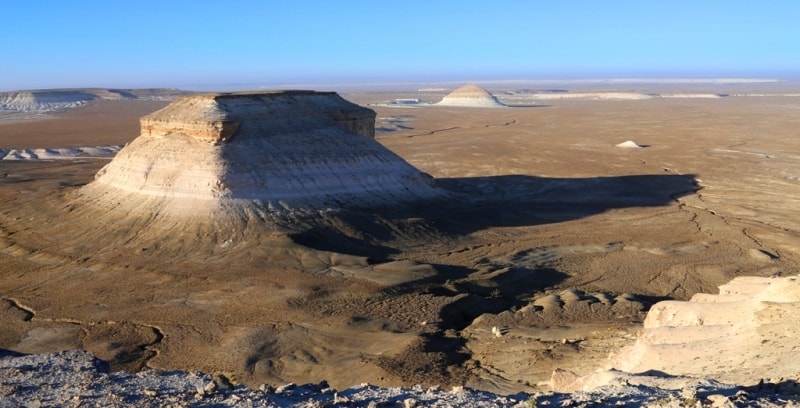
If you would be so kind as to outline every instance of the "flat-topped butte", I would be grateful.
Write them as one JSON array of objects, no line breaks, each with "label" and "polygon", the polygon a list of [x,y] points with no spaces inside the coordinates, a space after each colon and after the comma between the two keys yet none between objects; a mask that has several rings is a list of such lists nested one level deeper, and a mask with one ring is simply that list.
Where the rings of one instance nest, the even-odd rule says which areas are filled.
[{"label": "flat-topped butte", "polygon": [[141,119],[141,135],[121,150],[112,162],[99,171],[94,181],[82,189],[81,194],[95,205],[143,214],[156,212],[163,216],[205,217],[243,207],[259,212],[272,212],[292,209],[362,207],[389,205],[434,197],[440,194],[433,186],[432,179],[374,140],[375,112],[347,101],[334,92],[296,91],[212,93],[182,96],[164,108]]}]

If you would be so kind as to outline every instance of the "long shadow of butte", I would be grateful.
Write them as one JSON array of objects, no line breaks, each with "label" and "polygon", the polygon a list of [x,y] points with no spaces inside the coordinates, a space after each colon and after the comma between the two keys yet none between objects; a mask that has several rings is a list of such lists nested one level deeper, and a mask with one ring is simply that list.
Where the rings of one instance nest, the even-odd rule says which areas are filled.
[{"label": "long shadow of butte", "polygon": [[[438,186],[451,193],[446,201],[366,211],[350,211],[339,214],[333,224],[322,225],[292,236],[296,242],[312,248],[371,257],[374,262],[381,262],[400,252],[394,243],[405,240],[457,237],[487,228],[505,226],[526,226],[575,220],[618,208],[667,206],[680,197],[694,193],[700,188],[694,175],[661,174],[584,178],[551,178],[517,175],[438,179]],[[546,267],[529,265],[496,265],[498,272],[485,282],[460,281],[475,271],[464,266],[436,264],[437,276],[387,289],[395,293],[424,290],[446,296],[457,296],[460,292],[463,296],[442,310],[443,328],[463,329],[479,314],[498,312],[519,304],[519,300],[545,288],[555,286],[567,277],[566,273]],[[431,344],[446,345],[449,339],[430,338]],[[459,282],[452,290],[441,284],[447,280]],[[350,231],[359,228],[357,237],[342,228],[344,224]],[[403,222],[410,219],[423,219],[423,224]],[[455,363],[465,356],[453,356]],[[496,288],[503,296],[492,295]]]},{"label": "long shadow of butte", "polygon": [[[441,207],[438,216],[433,217],[438,228],[443,228],[451,234],[466,234],[485,228],[503,226],[525,226],[579,219],[617,208],[666,206],[685,195],[694,194],[699,188],[695,175],[658,174],[606,177],[576,178],[549,178],[520,175],[441,179],[437,180],[439,186],[462,198],[463,202],[456,200],[450,205]],[[497,313],[514,305],[522,305],[519,300],[547,287],[555,286],[567,277],[565,273],[551,268],[531,265],[509,265],[502,268],[486,282],[461,282],[459,292],[467,294],[444,308],[441,314],[446,327],[461,329],[482,313]],[[469,271],[454,269],[458,276],[447,276],[452,279],[466,276]],[[495,289],[503,296],[490,295]],[[436,266],[446,274],[449,269]],[[642,297],[643,304],[653,303]]]},{"label": "long shadow of butte", "polygon": [[551,178],[522,175],[511,175],[480,177],[437,179],[437,183],[440,187],[453,193],[455,199],[435,220],[449,226],[451,231],[464,234],[495,226],[526,226],[579,219],[617,208],[665,206],[673,202],[678,198],[696,192],[699,188],[695,175],[657,174],[580,178]]},{"label": "long shadow of butte", "polygon": [[[292,234],[294,242],[316,249],[370,257],[377,261],[385,260],[390,255],[400,252],[392,243],[413,241],[415,236],[443,236],[458,237],[491,227],[528,226],[580,219],[618,208],[666,206],[682,196],[691,194],[699,189],[695,175],[658,174],[583,178],[552,178],[516,175],[436,179],[437,185],[449,193],[447,198],[439,202],[428,202],[396,207],[354,211],[344,211],[337,213],[335,222],[319,223],[304,232]],[[424,220],[424,227],[402,220]]]}]

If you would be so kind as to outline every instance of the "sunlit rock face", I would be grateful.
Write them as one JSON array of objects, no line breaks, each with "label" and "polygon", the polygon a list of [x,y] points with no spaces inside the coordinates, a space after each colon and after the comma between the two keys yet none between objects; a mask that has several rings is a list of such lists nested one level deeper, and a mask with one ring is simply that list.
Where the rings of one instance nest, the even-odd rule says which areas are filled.
[{"label": "sunlit rock face", "polygon": [[792,357],[797,349],[797,320],[800,316],[800,276],[766,278],[741,276],[719,287],[719,294],[696,293],[689,301],[665,301],[655,304],[649,311],[635,343],[612,354],[601,369],[584,377],[555,372],[553,378],[553,388],[560,391],[588,390],[622,381],[665,384],[671,377],[671,383],[680,384],[679,378],[709,379],[732,384],[754,384],[763,379],[795,378],[800,370],[800,364]]},{"label": "sunlit rock face", "polygon": [[496,97],[481,87],[474,85],[466,85],[455,90],[443,98],[437,105],[448,106],[475,107],[506,107]]},{"label": "sunlit rock face", "polygon": [[262,211],[281,211],[294,209],[356,207],[393,204],[438,196],[430,177],[416,169],[374,140],[375,111],[350,103],[333,92],[278,91],[259,93],[220,93],[183,96],[165,108],[141,119],[141,135],[120,151],[113,161],[98,172],[94,181],[80,190],[82,195],[100,206],[134,212],[186,217],[197,216],[216,210],[252,208]]}]

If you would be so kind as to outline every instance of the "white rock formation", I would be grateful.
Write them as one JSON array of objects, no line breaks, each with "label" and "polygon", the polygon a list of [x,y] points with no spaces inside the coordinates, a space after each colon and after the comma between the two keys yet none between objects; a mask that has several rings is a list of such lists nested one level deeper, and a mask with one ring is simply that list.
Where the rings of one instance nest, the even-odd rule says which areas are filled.
[{"label": "white rock formation", "polygon": [[800,349],[797,339],[800,332],[796,322],[800,319],[800,276],[780,278],[739,277],[722,286],[718,295],[697,294],[689,301],[668,301],[656,303],[650,310],[635,344],[611,356],[603,368],[588,376],[567,381],[563,373],[554,373],[553,383],[558,385],[559,391],[588,390],[614,382],[616,378],[644,373],[694,378],[710,378],[724,383],[739,384],[756,384],[761,380],[796,379],[800,374],[800,361],[795,357]]},{"label": "white rock formation", "polygon": [[113,161],[98,172],[95,181],[81,189],[82,198],[94,205],[123,211],[182,217],[207,217],[216,212],[275,212],[280,210],[383,205],[437,196],[439,192],[432,185],[432,180],[373,139],[375,112],[346,101],[334,92],[276,91],[278,92],[202,94],[184,96],[163,109],[141,119],[141,135],[120,151]]},{"label": "white rock formation", "polygon": [[473,107],[495,108],[500,107],[506,107],[497,98],[487,91],[479,86],[470,84],[459,88],[453,91],[436,104],[442,106]]},{"label": "white rock formation", "polygon": [[616,145],[614,146],[618,148],[633,149],[638,149],[642,148],[642,146],[633,141],[629,140],[622,143]]}]

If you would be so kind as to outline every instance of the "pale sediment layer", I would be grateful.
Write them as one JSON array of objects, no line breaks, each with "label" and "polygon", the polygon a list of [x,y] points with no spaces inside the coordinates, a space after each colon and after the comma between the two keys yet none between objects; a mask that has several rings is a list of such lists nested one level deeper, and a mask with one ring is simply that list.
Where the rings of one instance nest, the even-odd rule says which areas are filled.
[{"label": "pale sediment layer", "polygon": [[102,207],[181,217],[199,216],[206,217],[215,211],[273,212],[280,210],[374,206],[438,196],[430,177],[422,173],[374,140],[374,112],[346,101],[334,93],[303,91],[281,91],[265,93],[204,94],[182,97],[165,108],[141,119],[142,134],[120,151],[116,158],[98,173],[94,182],[81,189],[79,196],[85,201]]}]

